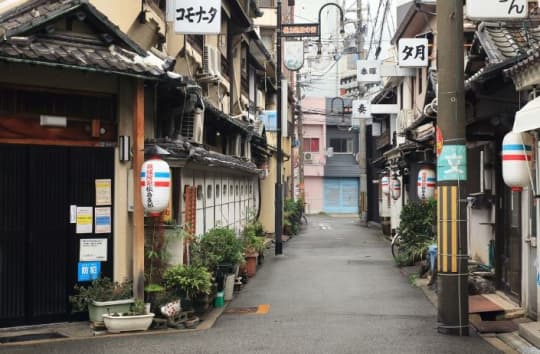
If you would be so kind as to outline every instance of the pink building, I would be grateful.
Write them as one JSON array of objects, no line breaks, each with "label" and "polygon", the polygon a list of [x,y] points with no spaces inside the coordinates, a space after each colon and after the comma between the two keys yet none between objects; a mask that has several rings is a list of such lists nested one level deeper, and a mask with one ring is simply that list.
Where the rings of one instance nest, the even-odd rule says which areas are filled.
[{"label": "pink building", "polygon": [[306,212],[310,214],[322,212],[323,208],[324,184],[324,168],[326,160],[325,152],[326,148],[325,97],[306,97],[302,102],[302,110],[304,111],[303,122],[303,129],[304,171],[304,185],[306,208]]}]

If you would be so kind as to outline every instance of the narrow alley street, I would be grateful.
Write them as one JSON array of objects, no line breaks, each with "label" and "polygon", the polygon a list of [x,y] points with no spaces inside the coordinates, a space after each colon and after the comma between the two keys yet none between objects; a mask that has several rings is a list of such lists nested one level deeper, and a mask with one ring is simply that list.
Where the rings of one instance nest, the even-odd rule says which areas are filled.
[{"label": "narrow alley street", "polygon": [[140,335],[98,337],[82,341],[66,341],[43,344],[0,348],[0,352],[11,353],[207,353],[476,353],[497,353],[496,349],[472,333],[471,338],[440,335],[436,330],[436,310],[419,289],[412,286],[394,265],[388,243],[380,235],[380,231],[360,226],[356,219],[321,216],[310,216],[309,225],[298,235],[285,244],[283,257],[274,257],[272,252],[268,252],[263,266],[229,306],[228,310],[269,304],[268,312],[264,314],[224,313],[212,328],[206,331],[188,333],[160,334],[156,332]]}]

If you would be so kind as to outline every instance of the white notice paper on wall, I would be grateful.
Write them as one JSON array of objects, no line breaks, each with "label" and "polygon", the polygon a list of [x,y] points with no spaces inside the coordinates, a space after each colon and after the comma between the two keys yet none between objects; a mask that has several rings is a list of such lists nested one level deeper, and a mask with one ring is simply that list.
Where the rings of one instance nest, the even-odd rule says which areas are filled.
[{"label": "white notice paper on wall", "polygon": [[107,239],[80,239],[80,250],[79,261],[107,261]]},{"label": "white notice paper on wall", "polygon": [[102,233],[111,233],[111,207],[95,207],[95,234]]},{"label": "white notice paper on wall", "polygon": [[76,212],[76,234],[92,233],[93,229],[93,207],[77,207]]}]

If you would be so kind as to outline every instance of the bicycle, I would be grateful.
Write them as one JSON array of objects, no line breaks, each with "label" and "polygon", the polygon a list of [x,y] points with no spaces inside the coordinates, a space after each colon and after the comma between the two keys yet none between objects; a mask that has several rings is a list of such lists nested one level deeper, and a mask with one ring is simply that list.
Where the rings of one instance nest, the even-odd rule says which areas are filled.
[{"label": "bicycle", "polygon": [[306,225],[308,224],[308,220],[306,215],[305,212],[305,207],[307,204],[308,203],[304,203],[304,207],[302,208],[300,208],[300,223]]},{"label": "bicycle", "polygon": [[396,231],[395,235],[392,237],[391,244],[391,251],[393,258],[397,261],[399,258],[400,251],[401,245],[401,237],[400,233]]}]

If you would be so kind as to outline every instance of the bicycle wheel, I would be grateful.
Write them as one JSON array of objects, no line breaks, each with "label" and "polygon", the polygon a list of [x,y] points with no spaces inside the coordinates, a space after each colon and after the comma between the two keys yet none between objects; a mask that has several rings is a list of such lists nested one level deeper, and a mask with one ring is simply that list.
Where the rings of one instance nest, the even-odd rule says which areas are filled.
[{"label": "bicycle wheel", "polygon": [[395,235],[393,239],[392,238],[391,249],[392,255],[395,260],[397,260],[399,256],[400,252],[400,245],[401,239],[399,235]]},{"label": "bicycle wheel", "polygon": [[304,222],[302,223],[306,225],[308,224],[308,220],[305,214],[302,214],[301,219],[301,221]]}]

